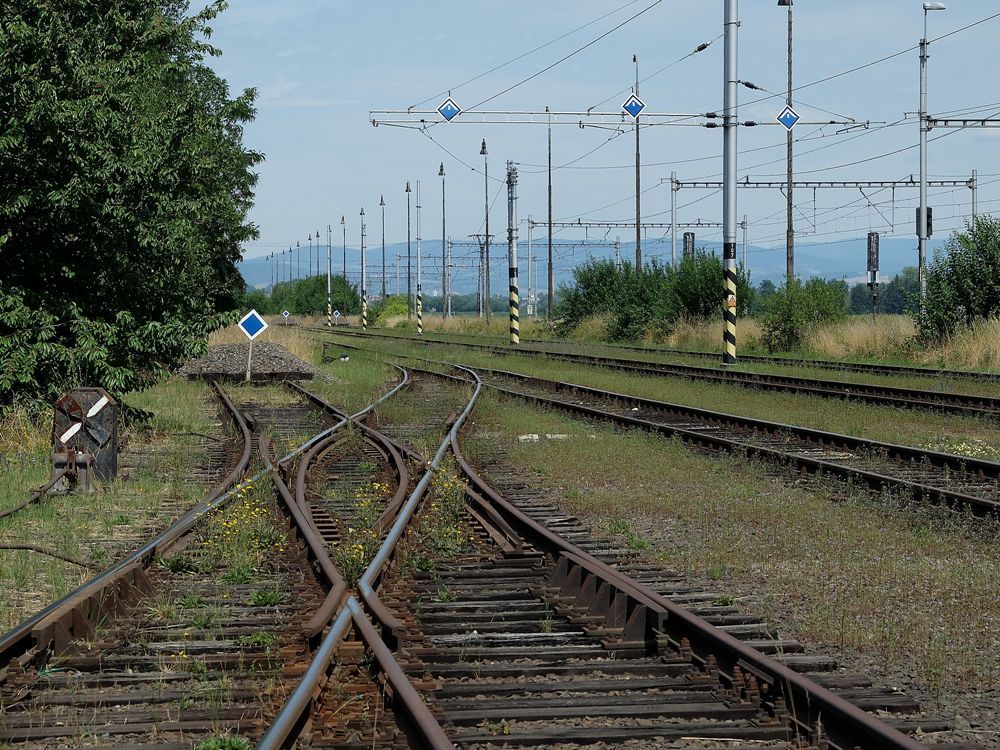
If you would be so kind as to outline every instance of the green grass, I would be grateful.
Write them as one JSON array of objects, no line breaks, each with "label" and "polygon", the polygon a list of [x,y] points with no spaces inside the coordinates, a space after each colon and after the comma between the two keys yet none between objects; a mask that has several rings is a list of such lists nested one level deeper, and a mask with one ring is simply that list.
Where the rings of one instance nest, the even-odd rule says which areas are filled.
[{"label": "green grass", "polygon": [[1000,451],[989,452],[990,446],[1000,446],[1000,428],[993,420],[869,405],[838,399],[824,399],[789,393],[771,392],[728,385],[632,374],[605,368],[516,355],[499,356],[462,348],[437,347],[399,342],[370,342],[382,350],[403,355],[426,356],[478,366],[510,370],[521,373],[711,410],[852,435],[880,441],[924,447],[942,447],[976,457],[991,456],[993,460],[1000,460]]},{"label": "green grass", "polygon": [[[53,548],[104,567],[148,539],[148,527],[163,528],[202,497],[206,489],[184,481],[190,469],[204,462],[203,438],[190,433],[218,434],[215,422],[216,406],[205,383],[170,380],[125,399],[128,404],[156,413],[150,422],[119,429],[124,445],[121,464],[129,463],[134,453],[138,464],[128,469],[128,476],[100,486],[90,494],[51,496],[0,523],[0,536],[8,543],[32,543]],[[0,631],[5,630],[51,601],[71,591],[93,573],[47,557],[20,551],[0,551]],[[41,419],[21,441],[29,450],[0,462],[0,509],[21,503],[48,476],[48,422]]]},{"label": "green grass", "polygon": [[[304,387],[337,406],[352,413],[364,408],[390,389],[398,380],[398,371],[380,357],[360,352],[350,351],[350,361],[343,362],[338,359],[320,365],[320,375]],[[336,348],[330,353],[337,354]]]},{"label": "green grass", "polygon": [[[782,619],[788,636],[870,655],[888,669],[902,670],[919,678],[931,689],[994,686],[1000,678],[1000,657],[993,646],[1000,637],[1000,538],[995,527],[936,509],[902,506],[890,498],[876,498],[833,481],[789,482],[784,473],[738,457],[722,458],[693,453],[678,442],[635,431],[617,431],[486,394],[475,412],[475,435],[463,443],[472,460],[500,448],[509,462],[548,487],[566,509],[588,518],[595,528],[635,534],[649,543],[648,554],[666,566],[717,583],[721,602],[749,596],[763,603],[764,614]],[[567,433],[567,440],[520,444],[515,435],[526,433]]]}]

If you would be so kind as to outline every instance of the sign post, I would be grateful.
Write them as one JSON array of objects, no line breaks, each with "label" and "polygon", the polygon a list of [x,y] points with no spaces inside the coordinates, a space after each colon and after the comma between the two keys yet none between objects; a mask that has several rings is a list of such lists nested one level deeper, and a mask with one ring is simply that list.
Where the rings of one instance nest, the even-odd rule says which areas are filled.
[{"label": "sign post", "polygon": [[253,342],[262,332],[268,328],[267,322],[254,309],[249,312],[240,320],[238,324],[249,340],[248,362],[245,382],[249,382],[251,378],[251,369]]}]

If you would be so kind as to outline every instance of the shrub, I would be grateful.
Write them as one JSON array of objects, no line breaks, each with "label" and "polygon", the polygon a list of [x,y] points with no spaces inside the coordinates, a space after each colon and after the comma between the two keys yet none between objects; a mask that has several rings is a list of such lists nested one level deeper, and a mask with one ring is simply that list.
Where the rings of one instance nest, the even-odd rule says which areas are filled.
[{"label": "shrub", "polygon": [[830,281],[814,278],[804,283],[797,279],[779,289],[768,298],[762,321],[761,341],[769,351],[786,351],[797,348],[801,344],[810,328],[820,323],[841,320],[848,315],[848,288],[844,281]]}]

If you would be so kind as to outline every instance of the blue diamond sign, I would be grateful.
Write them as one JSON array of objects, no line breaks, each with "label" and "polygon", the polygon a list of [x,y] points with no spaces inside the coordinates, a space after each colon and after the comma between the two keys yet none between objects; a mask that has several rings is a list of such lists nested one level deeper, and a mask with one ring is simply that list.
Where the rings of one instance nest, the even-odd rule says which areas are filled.
[{"label": "blue diamond sign", "polygon": [[286,320],[290,315],[290,314],[288,310],[284,310],[282,313],[282,315]]},{"label": "blue diamond sign", "polygon": [[252,341],[269,327],[267,323],[255,310],[251,310],[239,321],[238,325],[248,338]]},{"label": "blue diamond sign", "polygon": [[637,119],[639,115],[646,106],[644,102],[634,93],[622,104],[622,109],[634,119]]},{"label": "blue diamond sign", "polygon": [[788,131],[792,131],[796,124],[801,118],[791,107],[786,106],[782,112],[776,118],[778,122],[782,124]]},{"label": "blue diamond sign", "polygon": [[439,106],[438,111],[448,123],[461,113],[462,109],[450,96]]}]

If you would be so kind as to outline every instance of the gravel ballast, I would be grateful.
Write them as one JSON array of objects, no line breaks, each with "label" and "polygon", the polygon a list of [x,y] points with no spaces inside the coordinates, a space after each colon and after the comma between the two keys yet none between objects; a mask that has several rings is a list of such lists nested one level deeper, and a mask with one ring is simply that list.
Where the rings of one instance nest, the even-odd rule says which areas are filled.
[{"label": "gravel ballast", "polygon": [[[186,362],[177,373],[189,379],[207,379],[242,380],[246,378],[249,343],[244,344],[228,344],[211,346],[205,356]],[[294,355],[281,345],[269,342],[259,342],[254,344],[251,366],[251,380],[256,381],[281,380],[310,380],[318,372],[315,367]]]}]

